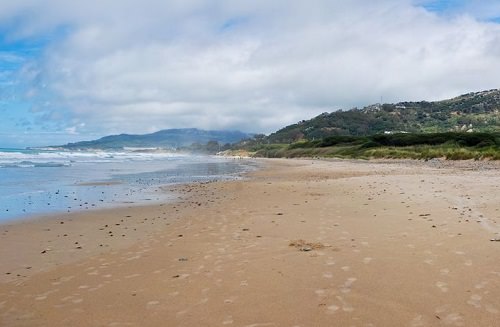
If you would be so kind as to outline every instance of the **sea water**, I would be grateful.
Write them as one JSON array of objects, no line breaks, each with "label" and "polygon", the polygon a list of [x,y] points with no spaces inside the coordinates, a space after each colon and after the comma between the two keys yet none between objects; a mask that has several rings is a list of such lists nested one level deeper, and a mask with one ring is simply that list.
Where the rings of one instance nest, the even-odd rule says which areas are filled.
[{"label": "sea water", "polygon": [[253,169],[255,165],[246,161],[207,156],[196,156],[154,151],[135,150],[111,151],[67,151],[45,150],[5,149],[0,148],[0,223],[16,219],[55,213],[70,212],[117,206],[165,201],[174,196],[161,190],[160,186],[171,184],[233,179],[240,177],[243,172]]}]

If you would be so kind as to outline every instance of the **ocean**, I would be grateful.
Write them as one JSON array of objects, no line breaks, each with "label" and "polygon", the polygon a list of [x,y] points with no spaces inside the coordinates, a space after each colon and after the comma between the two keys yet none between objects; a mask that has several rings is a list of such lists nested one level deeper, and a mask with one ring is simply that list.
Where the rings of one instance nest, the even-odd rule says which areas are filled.
[{"label": "ocean", "polygon": [[234,179],[241,178],[241,174],[255,168],[255,164],[249,161],[207,156],[186,155],[137,149],[129,149],[121,151],[71,151],[8,149],[0,148],[0,223],[18,219],[22,219],[55,213],[71,212],[135,204],[154,203],[171,199],[175,195],[159,190],[161,186],[172,184]]}]

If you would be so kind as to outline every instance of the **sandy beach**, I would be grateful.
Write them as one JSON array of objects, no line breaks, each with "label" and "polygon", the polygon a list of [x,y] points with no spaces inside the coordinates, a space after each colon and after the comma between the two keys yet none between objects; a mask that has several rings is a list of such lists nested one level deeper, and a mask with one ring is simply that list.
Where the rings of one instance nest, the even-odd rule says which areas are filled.
[{"label": "sandy beach", "polygon": [[500,319],[500,241],[500,165],[492,162],[438,162],[390,161],[384,162],[304,160],[262,160],[263,169],[248,174],[248,179],[177,186],[169,191],[177,193],[177,201],[163,204],[103,210],[40,218],[0,226],[0,326],[302,326],[498,326]]}]

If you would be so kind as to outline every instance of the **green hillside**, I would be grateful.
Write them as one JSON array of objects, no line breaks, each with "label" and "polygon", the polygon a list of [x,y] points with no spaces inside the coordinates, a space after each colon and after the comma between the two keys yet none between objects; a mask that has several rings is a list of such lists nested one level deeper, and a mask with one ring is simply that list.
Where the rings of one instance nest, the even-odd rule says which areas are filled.
[{"label": "green hillside", "polygon": [[383,133],[394,133],[403,132],[414,133],[447,132],[500,132],[500,89],[485,91],[465,94],[452,99],[432,102],[423,101],[417,102],[403,102],[392,104],[375,104],[360,109],[356,108],[345,111],[337,111],[330,113],[324,113],[314,118],[291,125],[281,129],[267,137],[268,143],[291,143],[300,140],[311,140],[340,135],[361,136]]}]

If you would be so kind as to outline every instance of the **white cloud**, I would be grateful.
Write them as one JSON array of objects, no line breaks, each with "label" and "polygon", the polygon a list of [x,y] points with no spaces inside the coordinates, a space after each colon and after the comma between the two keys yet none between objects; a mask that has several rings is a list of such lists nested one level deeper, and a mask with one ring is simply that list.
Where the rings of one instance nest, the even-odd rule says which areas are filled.
[{"label": "white cloud", "polygon": [[[469,15],[443,17],[414,6],[410,0],[355,1],[211,1],[113,0],[90,5],[87,1],[25,1],[21,3],[11,0],[0,3],[0,22],[10,23],[15,17],[19,23],[11,26],[11,38],[20,38],[52,32],[62,27],[64,32],[48,45],[43,56],[25,72],[55,98],[58,110],[70,110],[59,117],[72,117],[68,131],[76,124],[86,122],[77,131],[128,132],[138,133],[169,127],[236,128],[248,131],[267,132],[326,111],[379,102],[381,95],[386,102],[405,100],[437,99],[471,91],[500,87],[500,25],[476,20]],[[480,13],[484,8],[475,7],[474,12]]]}]

